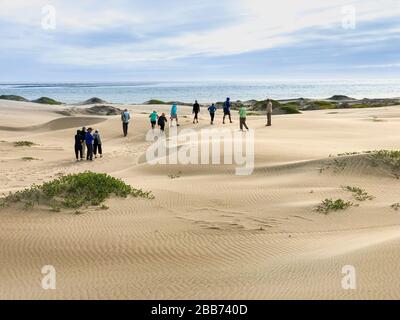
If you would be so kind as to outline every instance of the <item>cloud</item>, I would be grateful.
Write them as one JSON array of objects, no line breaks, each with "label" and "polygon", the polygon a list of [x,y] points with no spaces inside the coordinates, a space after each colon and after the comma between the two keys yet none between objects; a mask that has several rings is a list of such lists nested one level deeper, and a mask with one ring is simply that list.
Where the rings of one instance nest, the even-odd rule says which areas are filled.
[{"label": "cloud", "polygon": [[[288,50],[300,51],[305,64],[321,67],[329,59],[325,56],[317,56],[318,52],[334,57],[341,55],[340,64],[354,63],[354,53],[364,53],[368,55],[360,66],[384,65],[375,47],[385,47],[393,53],[395,48],[390,43],[398,40],[400,27],[397,22],[400,15],[400,0],[332,0],[325,2],[318,0],[281,0],[277,1],[255,0],[200,0],[140,1],[116,0],[112,2],[101,0],[86,0],[79,3],[56,0],[50,2],[56,9],[57,30],[45,30],[41,29],[42,7],[49,4],[48,0],[1,0],[0,23],[1,30],[0,66],[6,65],[11,58],[14,62],[18,55],[26,62],[30,60],[43,68],[54,68],[51,66],[108,67],[117,70],[153,70],[167,65],[183,70],[193,68],[199,61],[209,68],[215,69],[217,61],[223,65],[226,60],[234,56],[236,67],[245,66],[247,62],[244,56],[252,54],[261,65],[279,59],[293,65],[296,59]],[[354,6],[356,15],[356,29],[343,29],[342,22],[345,17],[343,7]],[[349,56],[346,62],[341,51],[336,48],[342,48]],[[306,60],[307,56],[312,57],[311,61]]]}]

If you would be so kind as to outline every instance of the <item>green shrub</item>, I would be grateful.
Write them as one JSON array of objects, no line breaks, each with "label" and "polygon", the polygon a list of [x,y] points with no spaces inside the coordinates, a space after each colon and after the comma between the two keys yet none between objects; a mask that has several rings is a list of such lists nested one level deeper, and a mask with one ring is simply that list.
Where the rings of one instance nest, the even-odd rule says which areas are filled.
[{"label": "green shrub", "polygon": [[[256,101],[252,107],[251,109],[254,111],[265,111],[267,106],[267,101],[269,100],[262,100],[260,101]],[[273,106],[273,109],[277,109],[281,107],[282,106],[280,102],[270,99],[272,100],[270,100]]]},{"label": "green shrub", "polygon": [[62,103],[51,98],[46,97],[42,97],[40,98],[32,101],[32,102],[41,104],[56,105],[61,105]]},{"label": "green shrub", "polygon": [[336,105],[334,103],[326,101],[312,101],[307,105],[306,105],[304,109],[307,110],[320,110],[335,109],[336,107]]},{"label": "green shrub", "polygon": [[167,103],[161,100],[153,99],[152,99],[148,101],[147,104],[156,105],[163,105]]},{"label": "green shrub", "polygon": [[30,141],[16,141],[18,142],[14,142],[14,146],[17,147],[30,147],[36,144]]},{"label": "green shrub", "polygon": [[286,112],[284,113],[291,114],[301,114],[301,113],[297,108],[297,107],[289,105],[283,105],[279,108],[284,111]]},{"label": "green shrub", "polygon": [[18,101],[27,102],[30,100],[28,100],[23,97],[15,95],[1,95],[0,98],[2,100],[7,100]]},{"label": "green shrub", "polygon": [[353,193],[353,197],[358,201],[374,200],[374,196],[370,195],[364,190],[358,187],[355,187],[347,186],[342,188],[346,191],[352,192]]},{"label": "green shrub", "polygon": [[37,158],[31,157],[22,157],[24,158],[20,158],[24,161],[28,161],[39,160]]},{"label": "green shrub", "polygon": [[400,151],[398,150],[395,151],[391,150],[378,150],[380,151],[376,151],[372,152],[371,156],[373,161],[373,164],[376,165],[382,164],[388,166],[390,169],[392,174],[398,179],[400,178]]},{"label": "green shrub", "polygon": [[329,212],[334,211],[345,210],[354,205],[353,203],[339,199],[335,200],[329,199],[324,199],[321,204],[320,204],[314,209],[318,212],[326,214],[329,214]]},{"label": "green shrub", "polygon": [[27,189],[10,194],[4,198],[0,199],[0,205],[4,207],[16,203],[28,204],[33,203],[46,205],[56,211],[60,208],[68,208],[77,209],[82,207],[95,206],[101,206],[106,199],[112,196],[123,198],[130,196],[152,199],[154,198],[151,192],[146,192],[139,189],[135,189],[125,183],[121,180],[110,176],[106,174],[100,174],[87,171],[82,173],[66,175],[45,183],[39,186],[35,185]]}]

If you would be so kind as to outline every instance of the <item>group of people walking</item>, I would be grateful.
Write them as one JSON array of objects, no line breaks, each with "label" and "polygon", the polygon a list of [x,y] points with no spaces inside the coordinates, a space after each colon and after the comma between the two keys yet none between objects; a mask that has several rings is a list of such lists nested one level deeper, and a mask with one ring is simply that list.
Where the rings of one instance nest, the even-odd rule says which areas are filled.
[{"label": "group of people walking", "polygon": [[[98,130],[93,131],[93,129],[84,127],[80,130],[77,130],[75,137],[75,155],[77,161],[83,160],[86,155],[86,160],[91,161],[96,158],[98,153],[101,158],[102,156],[102,142],[100,134]],[[164,112],[160,116],[155,109],[149,116],[152,130],[155,130],[157,124],[162,134],[165,130],[165,126],[168,120]],[[230,123],[233,123],[232,119],[231,110],[232,105],[229,97],[227,98],[222,107],[223,113],[223,119],[222,123],[225,124],[225,119],[228,118]],[[124,138],[128,135],[128,130],[131,117],[129,112],[126,108],[121,114],[121,118]],[[246,107],[242,105],[239,109],[239,126],[241,131],[248,130],[249,129],[246,123],[247,113]],[[178,111],[177,104],[175,103],[171,106],[170,119],[170,126],[172,126],[174,121],[178,127]],[[266,126],[272,126],[272,116],[273,106],[271,100],[267,100],[266,112],[267,116],[267,122]],[[199,115],[201,108],[197,100],[193,105],[192,113],[194,113],[193,124],[199,124]],[[214,126],[215,117],[217,110],[216,104],[212,103],[207,109],[210,116],[210,124]]]},{"label": "group of people walking", "polygon": [[86,160],[93,161],[93,157],[96,158],[98,153],[101,158],[103,153],[102,148],[102,143],[101,136],[98,130],[95,130],[93,134],[93,128],[86,129],[84,126],[81,130],[77,130],[75,137],[75,143],[74,147],[75,151],[76,161],[82,161],[86,155]]},{"label": "group of people walking", "polygon": [[[228,118],[230,123],[233,123],[232,119],[231,110],[232,105],[229,96],[224,103],[222,108],[223,110],[223,124],[225,124],[225,119]],[[249,130],[246,123],[247,111],[246,107],[242,105],[239,109],[239,120],[240,131],[244,129]],[[271,100],[267,100],[266,112],[267,114],[267,122],[266,126],[272,126],[272,116],[273,106]],[[217,108],[214,103],[208,107],[208,111],[210,116],[210,124],[213,125]],[[200,112],[200,106],[196,100],[193,106],[193,112],[194,116],[193,123],[198,123],[198,115]]]}]

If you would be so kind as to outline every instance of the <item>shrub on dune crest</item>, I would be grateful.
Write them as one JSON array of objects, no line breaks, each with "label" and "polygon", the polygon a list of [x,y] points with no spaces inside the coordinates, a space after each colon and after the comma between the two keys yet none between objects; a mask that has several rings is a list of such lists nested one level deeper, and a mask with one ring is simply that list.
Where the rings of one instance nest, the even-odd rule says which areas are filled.
[{"label": "shrub on dune crest", "polygon": [[345,189],[343,190],[353,193],[353,197],[358,201],[374,200],[374,196],[370,195],[364,190],[358,187],[346,186],[342,188]]},{"label": "shrub on dune crest", "polygon": [[82,207],[97,206],[101,206],[104,201],[113,196],[122,198],[126,198],[129,196],[153,199],[154,197],[151,192],[146,192],[139,189],[135,189],[125,183],[121,180],[108,175],[86,171],[82,173],[66,175],[45,183],[39,186],[35,185],[24,190],[12,193],[0,200],[0,206],[6,207],[12,204],[22,203],[25,208],[31,208],[35,204],[42,204],[54,209],[52,210],[57,212],[61,208],[77,209]]},{"label": "shrub on dune crest", "polygon": [[16,141],[18,142],[14,142],[14,146],[17,147],[30,147],[36,144],[30,141]]},{"label": "shrub on dune crest", "polygon": [[400,150],[378,150],[380,151],[376,151],[372,152],[372,158],[374,162],[374,165],[379,165],[379,162],[380,163],[390,168],[392,174],[398,179],[400,179]]},{"label": "shrub on dune crest", "polygon": [[329,214],[329,212],[334,211],[345,210],[354,205],[353,203],[346,201],[342,199],[333,200],[331,199],[324,199],[321,204],[320,204],[314,209],[318,212],[326,214]]}]

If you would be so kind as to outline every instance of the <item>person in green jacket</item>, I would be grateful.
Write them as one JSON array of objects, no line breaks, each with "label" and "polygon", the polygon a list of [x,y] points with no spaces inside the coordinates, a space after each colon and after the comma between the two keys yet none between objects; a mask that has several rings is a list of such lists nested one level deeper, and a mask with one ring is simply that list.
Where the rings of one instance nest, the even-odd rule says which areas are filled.
[{"label": "person in green jacket", "polygon": [[152,129],[154,130],[157,123],[158,117],[158,115],[156,111],[153,111],[150,115],[149,117],[150,119]]},{"label": "person in green jacket", "polygon": [[247,129],[245,130],[250,130],[249,129],[246,124],[246,109],[243,105],[239,110],[240,124],[240,130],[243,131],[244,131],[243,128],[244,127]]}]

